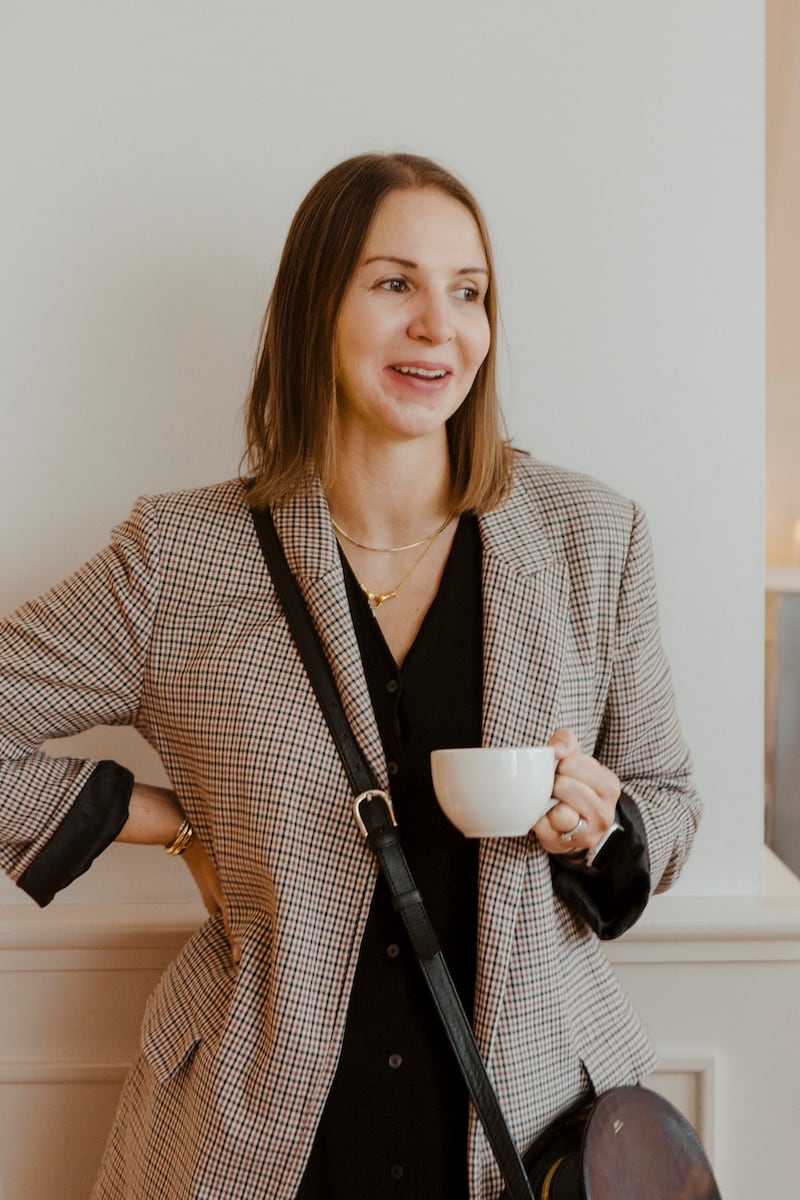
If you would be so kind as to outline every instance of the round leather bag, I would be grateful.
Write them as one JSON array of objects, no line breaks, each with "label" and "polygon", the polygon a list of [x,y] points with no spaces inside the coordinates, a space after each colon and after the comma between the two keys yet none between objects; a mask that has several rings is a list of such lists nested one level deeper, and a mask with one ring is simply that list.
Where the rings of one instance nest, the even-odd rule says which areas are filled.
[{"label": "round leather bag", "polygon": [[536,1154],[538,1142],[525,1161],[538,1200],[721,1200],[712,1170],[695,1130],[679,1111],[661,1096],[645,1088],[632,1086],[610,1089],[580,1113],[568,1115],[560,1136],[553,1137],[542,1154]]}]

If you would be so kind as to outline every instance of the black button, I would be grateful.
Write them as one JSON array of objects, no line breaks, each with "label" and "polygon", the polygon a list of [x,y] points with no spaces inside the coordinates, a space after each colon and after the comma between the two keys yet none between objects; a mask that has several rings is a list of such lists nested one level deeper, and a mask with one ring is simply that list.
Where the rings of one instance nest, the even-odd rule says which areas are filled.
[{"label": "black button", "polygon": [[399,767],[397,763],[393,761],[389,761],[387,764],[387,770],[389,775],[392,776],[396,775],[399,771]]},{"label": "black button", "polygon": [[393,958],[399,957],[400,951],[399,944],[393,943],[387,946],[386,951],[388,957]]},{"label": "black button", "polygon": [[403,1057],[399,1054],[395,1053],[390,1055],[388,1061],[389,1067],[394,1070],[399,1069],[403,1063]]},{"label": "black button", "polygon": [[398,689],[399,685],[397,679],[390,679],[386,685],[388,693],[395,693]]},{"label": "black button", "polygon": [[395,1180],[399,1180],[403,1178],[404,1174],[404,1168],[398,1164],[393,1164],[390,1170],[391,1177]]}]

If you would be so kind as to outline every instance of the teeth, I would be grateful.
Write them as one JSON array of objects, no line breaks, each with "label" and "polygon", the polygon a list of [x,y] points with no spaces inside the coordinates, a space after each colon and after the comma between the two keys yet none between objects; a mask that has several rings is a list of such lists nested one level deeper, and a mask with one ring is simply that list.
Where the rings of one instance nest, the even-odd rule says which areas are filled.
[{"label": "teeth", "polygon": [[445,377],[446,371],[441,369],[430,370],[418,367],[411,367],[397,366],[392,368],[402,374],[415,376],[426,379],[439,379]]}]

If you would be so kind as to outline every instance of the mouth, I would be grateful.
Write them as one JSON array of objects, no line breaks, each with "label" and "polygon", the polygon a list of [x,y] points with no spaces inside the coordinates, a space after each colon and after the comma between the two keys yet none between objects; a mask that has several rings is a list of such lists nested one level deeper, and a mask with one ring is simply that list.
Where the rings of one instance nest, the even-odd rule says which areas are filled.
[{"label": "mouth", "polygon": [[439,380],[444,378],[449,372],[446,368],[440,367],[429,368],[413,365],[394,365],[390,368],[398,374],[428,380]]}]

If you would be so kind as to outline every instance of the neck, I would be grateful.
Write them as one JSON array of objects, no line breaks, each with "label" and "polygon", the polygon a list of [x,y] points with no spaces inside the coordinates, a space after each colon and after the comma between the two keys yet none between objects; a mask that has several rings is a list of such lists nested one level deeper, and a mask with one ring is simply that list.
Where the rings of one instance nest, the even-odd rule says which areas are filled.
[{"label": "neck", "polygon": [[451,474],[446,442],[444,447],[397,446],[380,450],[372,446],[367,453],[346,452],[338,457],[336,482],[328,489],[327,496],[332,517],[351,534],[368,545],[385,546],[398,545],[428,536],[445,520],[450,511]]}]

